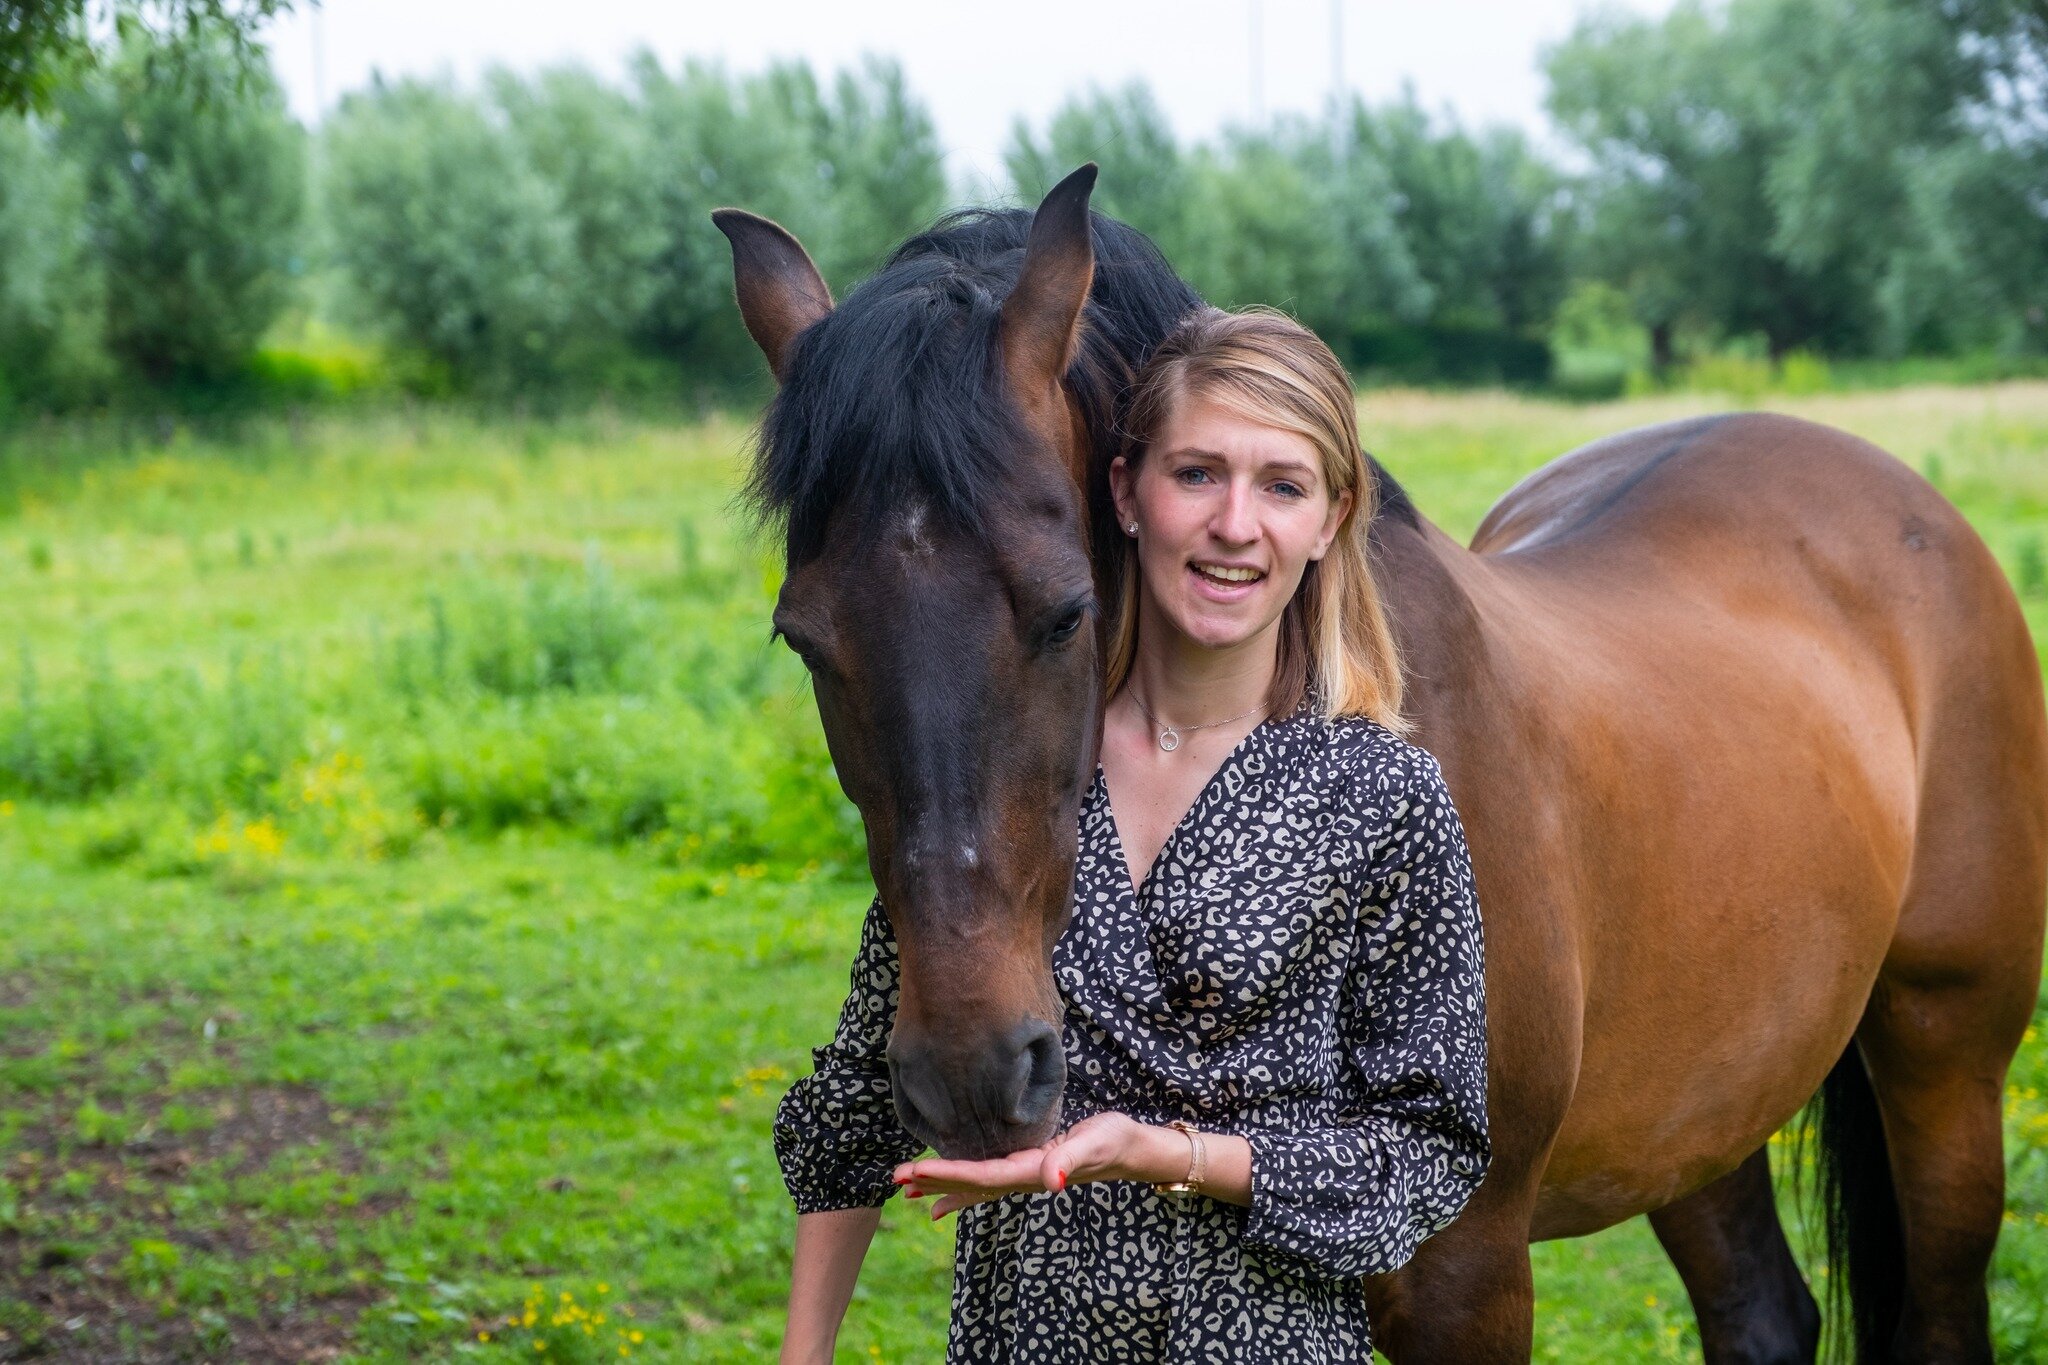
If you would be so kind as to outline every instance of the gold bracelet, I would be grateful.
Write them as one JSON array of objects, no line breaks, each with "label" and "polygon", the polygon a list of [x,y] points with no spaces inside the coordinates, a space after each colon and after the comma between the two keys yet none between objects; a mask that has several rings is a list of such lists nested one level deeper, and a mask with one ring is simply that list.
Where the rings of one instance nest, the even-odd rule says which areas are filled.
[{"label": "gold bracelet", "polygon": [[1180,1131],[1187,1135],[1191,1144],[1191,1161],[1187,1177],[1181,1181],[1153,1183],[1155,1191],[1162,1193],[1188,1194],[1201,1193],[1205,1174],[1206,1156],[1204,1143],[1201,1133],[1183,1120],[1172,1120],[1166,1126]]}]

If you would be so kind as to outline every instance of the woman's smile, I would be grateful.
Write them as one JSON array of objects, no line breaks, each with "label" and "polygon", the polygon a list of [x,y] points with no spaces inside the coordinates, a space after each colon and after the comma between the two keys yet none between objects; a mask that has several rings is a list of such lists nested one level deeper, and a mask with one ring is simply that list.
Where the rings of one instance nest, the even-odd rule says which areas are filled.
[{"label": "woman's smile", "polygon": [[1266,576],[1263,571],[1250,566],[1228,565],[1221,562],[1196,560],[1188,563],[1188,570],[1199,594],[1211,601],[1226,604],[1240,602],[1255,594]]}]

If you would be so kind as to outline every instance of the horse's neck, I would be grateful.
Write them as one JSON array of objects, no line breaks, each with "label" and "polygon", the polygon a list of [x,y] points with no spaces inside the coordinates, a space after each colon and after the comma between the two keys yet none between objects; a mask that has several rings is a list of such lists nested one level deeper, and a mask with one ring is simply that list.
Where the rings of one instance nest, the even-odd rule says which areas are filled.
[{"label": "horse's neck", "polygon": [[1398,517],[1382,515],[1371,529],[1377,580],[1404,667],[1404,712],[1416,722],[1415,741],[1441,757],[1471,728],[1463,723],[1465,710],[1480,703],[1488,685],[1488,657],[1481,619],[1462,580],[1479,567],[1474,554],[1424,517],[1415,526]]}]

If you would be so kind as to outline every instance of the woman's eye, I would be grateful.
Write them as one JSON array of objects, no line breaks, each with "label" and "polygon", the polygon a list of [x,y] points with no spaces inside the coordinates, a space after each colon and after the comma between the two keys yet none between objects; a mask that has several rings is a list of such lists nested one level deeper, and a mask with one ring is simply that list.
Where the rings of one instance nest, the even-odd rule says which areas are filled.
[{"label": "woman's eye", "polygon": [[1187,467],[1178,471],[1176,477],[1184,483],[1193,484],[1189,476],[1194,476],[1194,479],[1206,479],[1208,475],[1206,470],[1199,467]]},{"label": "woman's eye", "polygon": [[1298,485],[1285,480],[1275,484],[1275,489],[1280,492],[1283,496],[1291,498],[1306,496],[1305,491]]}]

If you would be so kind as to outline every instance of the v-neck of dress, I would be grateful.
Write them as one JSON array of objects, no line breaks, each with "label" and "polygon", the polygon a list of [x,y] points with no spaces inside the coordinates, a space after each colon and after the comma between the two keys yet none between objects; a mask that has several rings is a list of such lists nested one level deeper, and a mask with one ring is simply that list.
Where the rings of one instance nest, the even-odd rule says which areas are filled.
[{"label": "v-neck of dress", "polygon": [[1098,759],[1096,766],[1096,781],[1100,785],[1108,832],[1127,888],[1134,904],[1142,904],[1145,891],[1185,828],[1210,801],[1213,793],[1226,774],[1241,758],[1254,739],[1269,726],[1285,718],[1269,714],[1243,736],[1223,758],[1162,842],[1141,880],[1133,872],[1114,809],[1114,804],[1107,782],[1106,770]]}]

